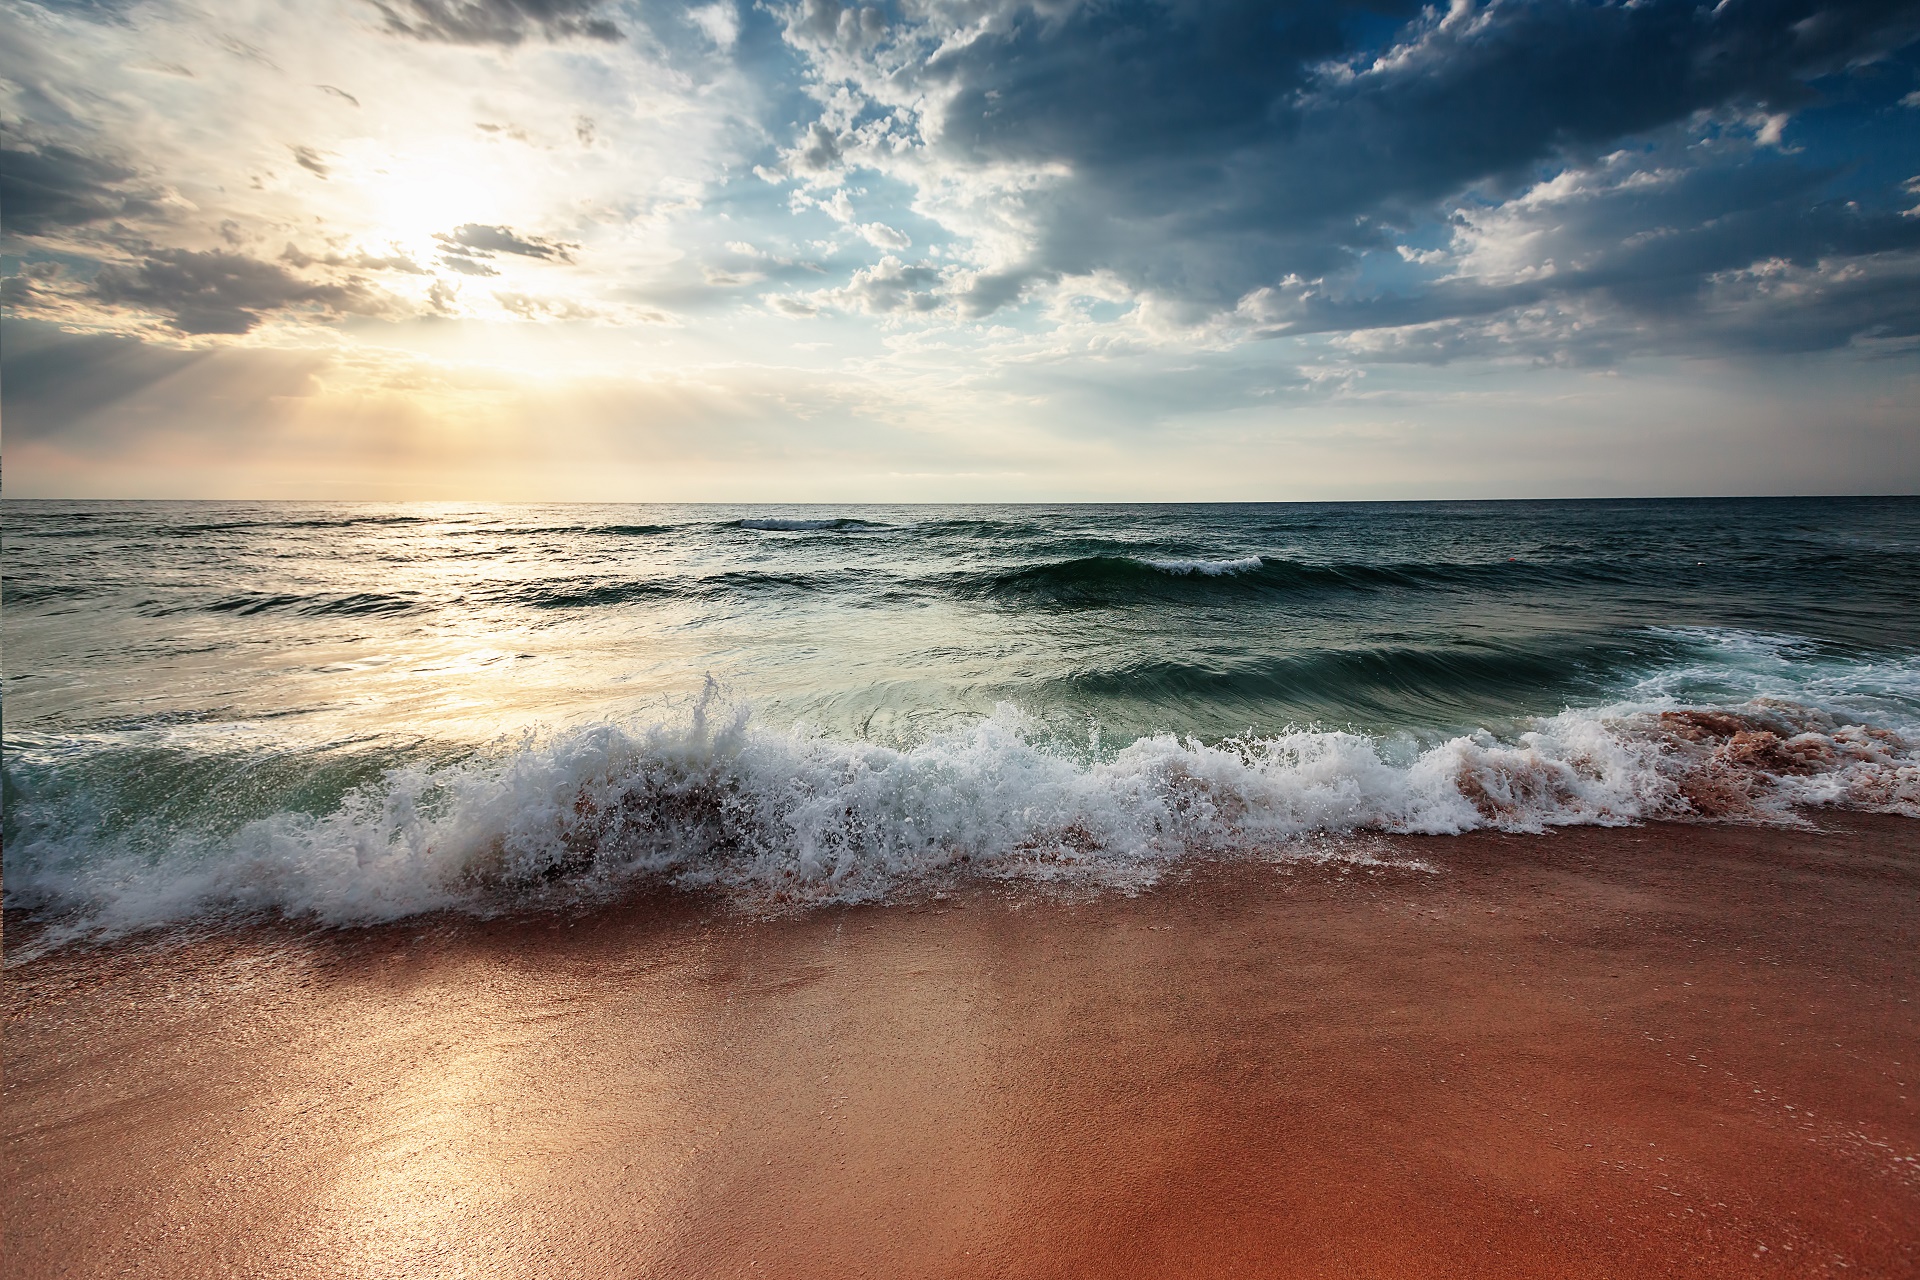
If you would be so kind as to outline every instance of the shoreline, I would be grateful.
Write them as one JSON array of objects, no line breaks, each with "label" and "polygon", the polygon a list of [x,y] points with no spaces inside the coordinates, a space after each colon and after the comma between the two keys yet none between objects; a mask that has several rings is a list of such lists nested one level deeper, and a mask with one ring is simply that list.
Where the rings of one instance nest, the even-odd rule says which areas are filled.
[{"label": "shoreline", "polygon": [[1230,859],[1193,864],[1133,898],[976,883],[942,898],[749,921],[687,899],[644,899],[572,916],[421,919],[337,932],[262,926],[185,941],[65,948],[6,969],[7,1277],[137,1271],[147,1275],[1360,1275],[1369,1276],[1912,1275],[1920,1259],[1920,825],[1899,817],[1816,811],[1817,829],[1677,824],[1365,840],[1436,870]]}]

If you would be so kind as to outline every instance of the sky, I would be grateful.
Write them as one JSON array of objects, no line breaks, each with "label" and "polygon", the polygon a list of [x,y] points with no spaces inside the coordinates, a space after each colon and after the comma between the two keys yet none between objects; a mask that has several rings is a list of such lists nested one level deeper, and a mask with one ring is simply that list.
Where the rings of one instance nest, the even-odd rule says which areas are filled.
[{"label": "sky", "polygon": [[1920,492],[1920,0],[1454,0],[1446,9],[1398,0],[917,0],[861,7],[830,0],[0,0],[0,223],[5,224],[0,406],[7,496],[646,501],[1251,500]]}]

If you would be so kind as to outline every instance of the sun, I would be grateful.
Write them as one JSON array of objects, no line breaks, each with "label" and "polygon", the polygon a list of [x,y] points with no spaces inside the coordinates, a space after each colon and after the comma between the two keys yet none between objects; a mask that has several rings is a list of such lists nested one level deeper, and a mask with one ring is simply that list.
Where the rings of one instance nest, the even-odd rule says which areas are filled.
[{"label": "sun", "polygon": [[465,224],[510,225],[525,218],[524,185],[500,161],[499,152],[460,138],[443,138],[401,149],[389,149],[367,155],[344,174],[357,188],[350,224],[356,237],[369,246],[395,247],[419,259],[432,258],[440,244],[435,238]]}]

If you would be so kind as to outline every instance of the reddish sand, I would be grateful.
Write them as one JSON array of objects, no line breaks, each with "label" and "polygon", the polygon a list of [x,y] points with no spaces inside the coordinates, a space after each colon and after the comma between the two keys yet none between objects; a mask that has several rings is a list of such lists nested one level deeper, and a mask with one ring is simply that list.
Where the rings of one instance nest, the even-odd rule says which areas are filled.
[{"label": "reddish sand", "polygon": [[1701,826],[1377,842],[1431,863],[1436,874],[1215,863],[1141,897],[1060,901],[987,889],[915,907],[830,910],[776,923],[732,921],[690,904],[627,906],[575,921],[448,922],[319,935],[262,929],[214,940],[53,954],[7,971],[5,1276],[441,1276],[1552,1276],[1920,1275],[1920,823],[1820,814],[1823,833]]}]

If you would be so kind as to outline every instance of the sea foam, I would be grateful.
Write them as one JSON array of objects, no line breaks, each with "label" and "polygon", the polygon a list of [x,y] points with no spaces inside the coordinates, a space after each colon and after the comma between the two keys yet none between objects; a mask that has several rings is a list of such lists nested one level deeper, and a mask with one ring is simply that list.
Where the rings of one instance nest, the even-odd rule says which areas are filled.
[{"label": "sea foam", "polygon": [[1265,562],[1258,555],[1245,557],[1211,560],[1205,559],[1177,559],[1141,558],[1139,562],[1166,573],[1178,575],[1197,574],[1207,576],[1221,576],[1250,572],[1261,568]]},{"label": "sea foam", "polygon": [[444,908],[484,913],[601,899],[640,883],[713,891],[746,909],[875,901],[952,874],[1138,888],[1183,856],[1254,851],[1282,857],[1303,835],[1368,831],[1419,834],[1625,824],[1651,818],[1792,821],[1799,805],[1840,805],[1920,817],[1920,759],[1902,737],[1808,707],[1767,701],[1721,710],[1645,704],[1565,711],[1503,741],[1483,732],[1425,744],[1310,728],[1213,744],[1167,735],[1147,737],[1090,764],[1036,746],[1033,722],[1013,707],[905,749],[772,730],[709,697],[679,720],[639,727],[598,724],[456,763],[393,767],[325,813],[279,812],[220,834],[186,825],[131,833],[92,821],[54,771],[8,766],[7,901],[55,920],[55,937],[106,936],[173,922],[277,915],[329,924],[373,923]]}]

